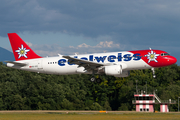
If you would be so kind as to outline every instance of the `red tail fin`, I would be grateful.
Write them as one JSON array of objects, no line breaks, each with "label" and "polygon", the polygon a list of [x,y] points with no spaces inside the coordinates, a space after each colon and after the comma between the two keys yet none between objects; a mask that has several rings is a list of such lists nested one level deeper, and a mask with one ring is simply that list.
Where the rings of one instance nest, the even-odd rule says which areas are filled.
[{"label": "red tail fin", "polygon": [[8,35],[11,45],[14,56],[16,61],[20,60],[33,59],[38,58],[42,58],[36,54],[21,38],[15,33],[8,33]]}]

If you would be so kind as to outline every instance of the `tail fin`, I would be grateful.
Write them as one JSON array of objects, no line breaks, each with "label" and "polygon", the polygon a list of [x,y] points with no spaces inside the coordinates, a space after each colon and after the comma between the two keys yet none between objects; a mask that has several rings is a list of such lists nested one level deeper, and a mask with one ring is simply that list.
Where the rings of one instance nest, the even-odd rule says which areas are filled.
[{"label": "tail fin", "polygon": [[33,59],[38,58],[42,58],[36,54],[21,38],[15,33],[8,33],[8,35],[11,45],[14,56],[16,61],[22,60]]}]

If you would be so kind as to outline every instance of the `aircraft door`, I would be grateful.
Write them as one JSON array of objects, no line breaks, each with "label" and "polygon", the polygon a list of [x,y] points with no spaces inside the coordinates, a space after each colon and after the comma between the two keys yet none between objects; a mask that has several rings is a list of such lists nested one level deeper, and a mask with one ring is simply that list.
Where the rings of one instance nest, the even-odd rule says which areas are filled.
[{"label": "aircraft door", "polygon": [[43,65],[41,64],[43,64],[43,60],[38,60],[38,69],[43,69]]}]

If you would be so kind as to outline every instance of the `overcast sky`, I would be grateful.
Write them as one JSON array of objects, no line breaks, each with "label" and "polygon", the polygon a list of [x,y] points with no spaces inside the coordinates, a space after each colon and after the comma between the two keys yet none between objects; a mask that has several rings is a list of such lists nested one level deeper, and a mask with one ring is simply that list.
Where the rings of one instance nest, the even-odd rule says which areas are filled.
[{"label": "overcast sky", "polygon": [[77,54],[87,53],[106,52],[127,50],[148,49],[150,47],[153,49],[158,49],[166,51],[178,59],[178,64],[180,64],[179,60],[180,42],[180,0],[1,0],[0,9],[0,38],[1,42],[0,47],[11,50],[7,34],[13,32],[17,33],[22,39],[28,43],[37,54],[44,56],[57,56],[57,54],[70,54],[79,53]]}]

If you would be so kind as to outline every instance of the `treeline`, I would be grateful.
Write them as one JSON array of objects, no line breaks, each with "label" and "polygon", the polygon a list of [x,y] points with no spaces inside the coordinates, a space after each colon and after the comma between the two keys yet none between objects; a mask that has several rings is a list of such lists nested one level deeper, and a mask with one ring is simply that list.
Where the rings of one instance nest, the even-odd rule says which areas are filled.
[{"label": "treeline", "polygon": [[[167,99],[177,100],[180,95],[180,67],[175,64],[171,66],[156,69],[156,77],[157,78],[153,79],[151,70],[137,70],[131,71],[130,77],[124,78],[116,78],[112,76],[102,76],[102,83],[92,83],[89,79],[91,75],[84,75],[86,74],[78,75],[53,75],[41,74],[18,70],[6,67],[3,63],[0,63],[0,110],[135,110],[135,105],[132,104],[132,100],[134,99],[134,92],[136,92],[136,80],[138,80],[137,84],[139,92],[141,90],[146,91],[146,81],[147,83],[147,92],[153,92],[154,89],[157,95],[163,100],[169,100]],[[178,109],[177,103],[173,105],[170,105],[170,111],[177,111]],[[155,109],[159,109],[159,104]]]}]

